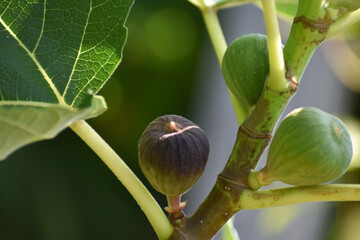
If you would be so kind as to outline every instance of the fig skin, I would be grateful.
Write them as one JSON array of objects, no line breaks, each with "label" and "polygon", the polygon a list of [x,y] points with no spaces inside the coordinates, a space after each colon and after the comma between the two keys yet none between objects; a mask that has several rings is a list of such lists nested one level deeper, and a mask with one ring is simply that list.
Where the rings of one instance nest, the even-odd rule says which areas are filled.
[{"label": "fig skin", "polygon": [[207,138],[202,129],[191,121],[183,117],[176,115],[165,115],[157,118],[148,125],[139,140],[138,145],[138,154],[140,166],[144,174],[152,186],[158,191],[167,196],[178,196],[189,190],[196,182],[203,173],[208,158],[209,150],[209,143]]},{"label": "fig skin", "polygon": [[269,61],[267,41],[267,36],[262,34],[249,34],[242,36],[231,43],[228,47],[223,57],[222,66],[223,75],[227,85],[239,102],[250,111],[257,102],[264,87],[265,80],[269,72]]},{"label": "fig skin", "polygon": [[352,145],[350,136],[345,126],[339,119],[332,115],[315,108],[309,107],[293,110],[281,123],[274,137],[269,149],[268,157],[266,166],[256,174],[261,185],[268,185],[274,181],[281,181],[288,184],[297,186],[312,185],[324,183],[332,181],[342,176],[346,171],[351,163],[352,155]]}]

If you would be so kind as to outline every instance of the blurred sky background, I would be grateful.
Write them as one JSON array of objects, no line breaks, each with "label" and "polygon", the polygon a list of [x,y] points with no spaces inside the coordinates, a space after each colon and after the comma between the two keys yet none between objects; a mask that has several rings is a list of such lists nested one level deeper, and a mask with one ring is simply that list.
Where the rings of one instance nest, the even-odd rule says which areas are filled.
[{"label": "blurred sky background", "polygon": [[[153,190],[141,172],[137,161],[137,141],[148,123],[160,115],[171,114],[183,115],[198,124],[207,133],[210,143],[210,157],[204,174],[199,181],[184,197],[189,202],[185,212],[192,214],[205,197],[215,182],[217,174],[221,171],[231,151],[237,131],[237,123],[222,75],[199,11],[185,0],[158,0],[154,1],[136,0],[126,24],[129,29],[128,41],[125,47],[122,63],[113,76],[99,93],[105,97],[109,108],[103,115],[88,121],[125,161],[151,191],[162,207],[167,206],[165,197]],[[66,130],[54,139],[32,144],[17,151],[0,164],[0,240],[83,240],[156,239],[155,234],[143,213],[127,191],[99,158],[70,130]],[[356,119],[360,119],[360,48],[359,37],[354,32],[347,33],[348,40],[346,46],[339,38],[323,45],[317,50],[304,75],[299,90],[285,111],[285,115],[295,108],[306,106],[314,106],[341,117],[346,117],[355,130],[360,131]],[[314,203],[264,210],[244,211],[236,214],[235,225],[242,240],[358,240],[358,235],[351,231],[359,231],[357,227],[346,230],[349,234],[344,233],[344,226],[360,226],[359,204],[334,204]],[[247,33],[265,33],[262,12],[252,4],[220,11],[219,16],[228,43]],[[345,176],[343,181],[360,182],[359,171],[354,171]],[[291,24],[281,21],[281,28],[284,44]]]}]

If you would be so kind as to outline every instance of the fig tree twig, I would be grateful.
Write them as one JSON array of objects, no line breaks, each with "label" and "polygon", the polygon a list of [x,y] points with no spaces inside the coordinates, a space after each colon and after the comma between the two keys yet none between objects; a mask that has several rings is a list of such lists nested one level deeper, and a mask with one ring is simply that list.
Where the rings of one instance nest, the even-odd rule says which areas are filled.
[{"label": "fig tree twig", "polygon": [[360,8],[352,12],[347,13],[339,17],[329,28],[326,38],[330,38],[335,35],[341,32],[345,29],[358,22],[360,22]]},{"label": "fig tree twig", "polygon": [[257,191],[247,190],[249,189],[244,190],[239,200],[239,208],[244,209],[257,209],[273,207],[299,203],[312,202],[341,201],[360,201],[360,184],[330,184],[328,185],[317,185],[309,186],[293,187],[274,189]]}]

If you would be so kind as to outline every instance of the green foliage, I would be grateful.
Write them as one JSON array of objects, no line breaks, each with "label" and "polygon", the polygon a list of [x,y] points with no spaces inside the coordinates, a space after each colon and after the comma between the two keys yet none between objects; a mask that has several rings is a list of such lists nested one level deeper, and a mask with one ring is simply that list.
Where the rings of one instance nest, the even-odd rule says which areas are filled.
[{"label": "green foliage", "polygon": [[0,136],[0,159],[4,159],[9,154],[23,145],[46,138],[51,138],[75,121],[92,117],[101,114],[107,107],[102,97],[93,97],[109,78],[121,61],[123,48],[127,37],[127,30],[124,26],[125,21],[134,0],[82,1],[74,1],[68,0],[56,1],[30,2],[23,0],[14,1],[6,0],[0,3],[0,117],[0,128],[2,132]]}]

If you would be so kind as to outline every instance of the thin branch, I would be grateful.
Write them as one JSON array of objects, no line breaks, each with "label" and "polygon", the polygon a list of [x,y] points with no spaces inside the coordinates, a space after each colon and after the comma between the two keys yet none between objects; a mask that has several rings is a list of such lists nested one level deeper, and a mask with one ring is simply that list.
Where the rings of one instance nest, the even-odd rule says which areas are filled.
[{"label": "thin branch", "polygon": [[360,184],[330,184],[328,185],[317,185],[311,186],[293,187],[276,189],[257,191],[245,190],[241,196],[239,202],[239,207],[242,209],[257,209],[273,207],[293,204],[309,202],[345,201],[360,201]]}]

